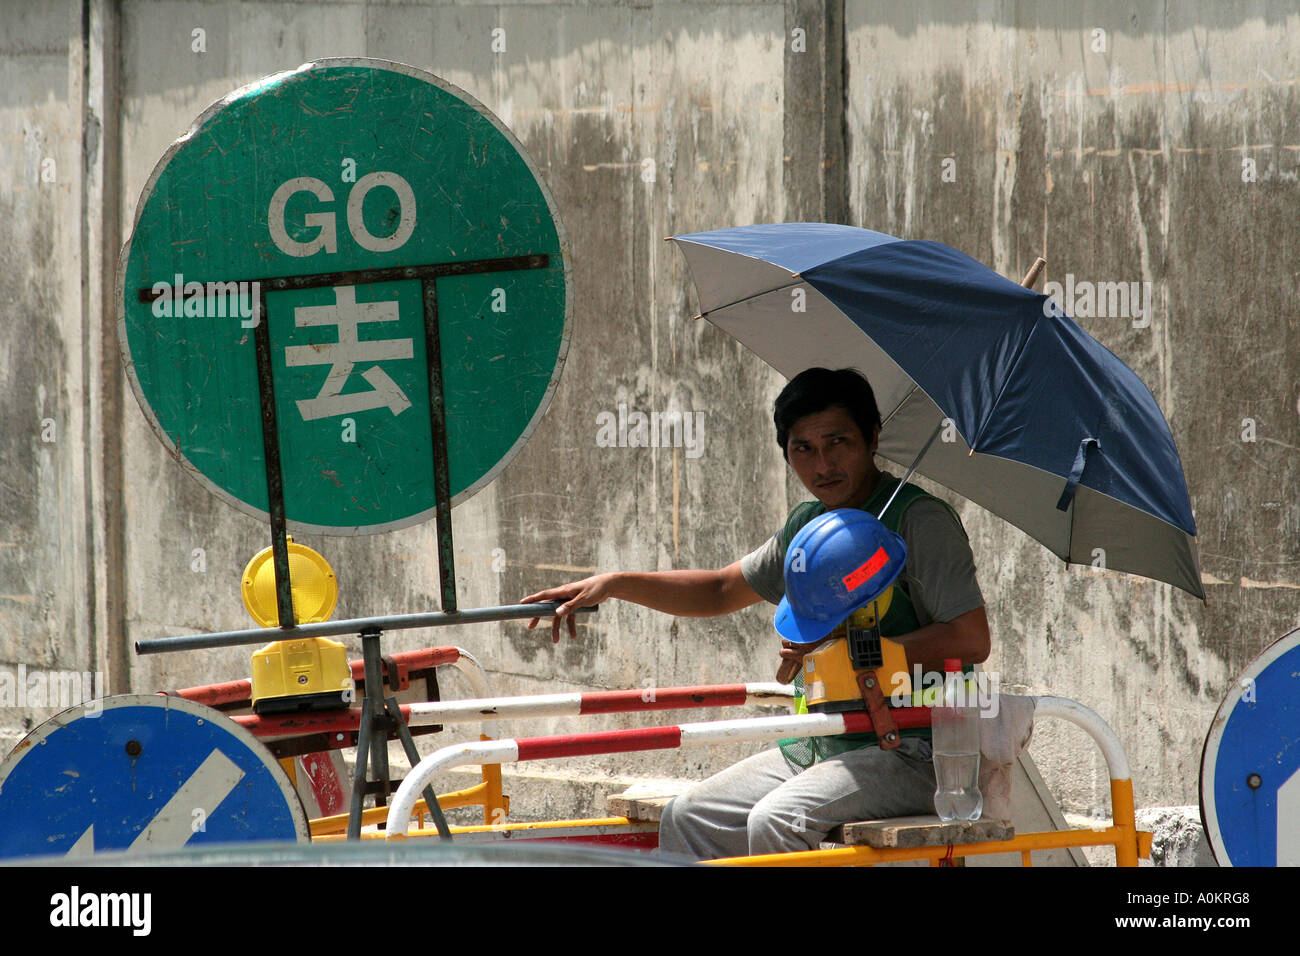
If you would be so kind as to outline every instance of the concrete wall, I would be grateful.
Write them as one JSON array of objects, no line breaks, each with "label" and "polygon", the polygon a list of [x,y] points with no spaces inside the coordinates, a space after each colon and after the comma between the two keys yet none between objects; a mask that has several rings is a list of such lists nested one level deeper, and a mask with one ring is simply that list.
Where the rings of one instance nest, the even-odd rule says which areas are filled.
[{"label": "concrete wall", "polygon": [[[247,626],[238,591],[242,565],[269,541],[266,528],[214,499],[163,453],[120,374],[110,282],[124,226],[158,157],[209,103],[250,80],[327,55],[362,55],[400,60],[445,76],[495,111],[530,151],[554,195],[571,241],[574,305],[569,359],[549,413],[502,477],[454,512],[461,606],[497,604],[596,570],[723,566],[764,540],[800,495],[771,438],[770,404],[782,380],[695,312],[680,256],[661,237],[729,225],[801,219],[837,221],[951,243],[1013,278],[1043,253],[1051,280],[1151,282],[1150,325],[1103,317],[1080,322],[1146,380],[1174,428],[1196,510],[1208,600],[1204,605],[1163,585],[1086,569],[1067,569],[1018,531],[959,501],[978,559],[1004,689],[1074,696],[1109,718],[1131,754],[1139,805],[1195,804],[1200,745],[1217,704],[1245,663],[1300,617],[1300,425],[1294,221],[1300,144],[1295,86],[1300,4],[925,3],[533,4],[2,2],[0,15],[0,209],[12,240],[1,247],[4,493],[0,498],[0,666],[102,671],[115,693],[193,685],[247,674],[245,649],[135,658],[134,639]],[[392,634],[389,649],[457,642],[480,656],[503,694],[770,678],[776,662],[769,607],[714,620],[676,620],[614,601],[558,646],[518,624]],[[436,608],[433,525],[360,540],[302,536],[334,563],[342,584],[338,617]],[[629,408],[704,412],[704,455],[689,459],[681,449],[597,448],[597,414]],[[1046,779],[1075,811],[1108,806],[1104,768],[1077,731],[1042,725],[1033,751]],[[578,773],[700,777],[743,754],[744,749],[608,757],[556,767]],[[0,723],[14,737],[48,708],[0,709]],[[513,734],[577,728],[573,720],[511,724]],[[583,723],[589,729],[646,722],[610,718]],[[506,51],[492,52],[492,29],[505,29]],[[1255,442],[1242,441],[1245,418],[1255,420]]]}]

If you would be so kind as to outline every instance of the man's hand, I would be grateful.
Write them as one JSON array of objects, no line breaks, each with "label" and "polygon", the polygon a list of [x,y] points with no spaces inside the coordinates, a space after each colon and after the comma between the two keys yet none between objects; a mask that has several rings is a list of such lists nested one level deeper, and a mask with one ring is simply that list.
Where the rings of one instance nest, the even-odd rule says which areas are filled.
[{"label": "man's hand", "polygon": [[782,647],[780,654],[782,661],[776,675],[776,680],[783,684],[792,681],[802,666],[804,657],[825,642],[819,641],[813,643],[801,644],[782,639]]},{"label": "man's hand", "polygon": [[[612,596],[612,586],[616,574],[604,573],[565,585],[544,590],[523,598],[521,603],[553,602],[564,602],[556,610],[552,623],[553,643],[559,643],[561,619],[566,619],[571,641],[576,638],[576,623],[573,613],[576,608],[596,605]],[[529,630],[535,628],[541,618],[532,618],[528,625]]]}]

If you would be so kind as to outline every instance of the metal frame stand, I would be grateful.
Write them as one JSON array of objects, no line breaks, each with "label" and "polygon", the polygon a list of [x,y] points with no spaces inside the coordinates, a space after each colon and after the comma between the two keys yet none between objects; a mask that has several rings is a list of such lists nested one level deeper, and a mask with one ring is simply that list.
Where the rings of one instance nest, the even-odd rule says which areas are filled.
[{"label": "metal frame stand", "polygon": [[[254,331],[255,348],[279,626],[286,631],[295,629],[286,533],[287,522],[274,385],[268,292],[407,279],[421,281],[428,381],[441,610],[453,616],[457,611],[447,437],[446,407],[441,362],[436,279],[445,276],[548,267],[548,255],[529,255],[394,269],[363,270],[268,280],[260,289],[258,321]],[[396,730],[413,767],[420,759],[394,696],[385,696],[380,657],[380,628],[368,627],[361,630],[366,689],[359,730],[347,838],[359,840],[362,810],[371,765],[378,782],[377,806],[385,805],[390,788],[387,748],[389,731]],[[431,786],[425,788],[424,795],[441,838],[451,840],[451,835]]]},{"label": "metal frame stand", "polygon": [[[380,790],[376,794],[376,806],[387,805],[391,784],[388,761],[388,732],[395,728],[413,768],[421,760],[395,697],[385,693],[380,644],[382,632],[375,627],[362,631],[365,690],[359,727],[347,836],[349,840],[359,840],[364,802],[368,784],[368,770],[372,769]],[[426,786],[422,793],[441,839],[450,840],[451,834],[440,806],[431,786]],[[374,705],[377,700],[383,700],[382,711]]]}]

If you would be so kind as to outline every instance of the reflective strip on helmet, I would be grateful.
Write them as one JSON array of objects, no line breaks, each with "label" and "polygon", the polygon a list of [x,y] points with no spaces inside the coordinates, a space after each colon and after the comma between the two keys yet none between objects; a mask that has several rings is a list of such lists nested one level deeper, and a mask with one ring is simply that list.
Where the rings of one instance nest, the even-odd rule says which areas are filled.
[{"label": "reflective strip on helmet", "polygon": [[889,557],[885,549],[882,545],[865,563],[842,579],[844,584],[849,591],[853,591],[869,580],[888,562]]}]

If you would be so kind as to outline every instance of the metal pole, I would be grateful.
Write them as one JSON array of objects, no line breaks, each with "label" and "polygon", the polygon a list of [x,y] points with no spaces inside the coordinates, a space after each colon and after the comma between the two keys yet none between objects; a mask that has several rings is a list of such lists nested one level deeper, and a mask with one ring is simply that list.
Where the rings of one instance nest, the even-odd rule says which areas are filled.
[{"label": "metal pole", "polygon": [[888,509],[897,496],[900,490],[915,471],[919,462],[940,432],[946,419],[942,419],[937,426],[908,469],[904,476],[898,483],[891,495],[876,517],[880,519]]},{"label": "metal pole", "polygon": [[261,290],[258,303],[259,320],[254,328],[255,349],[263,438],[264,462],[268,499],[268,514],[270,519],[279,627],[285,629],[292,628],[296,622],[294,617],[286,535],[286,518],[278,427],[273,378],[273,371],[266,292]]},{"label": "metal pole", "polygon": [[[347,836],[348,840],[359,840],[370,764],[375,763],[377,778],[383,782],[383,794],[387,793],[388,780],[387,767],[387,717],[382,704],[383,699],[382,686],[382,669],[379,657],[379,631],[371,627],[362,632],[365,694],[359,723]],[[377,806],[384,805],[377,799]]]},{"label": "metal pole", "polygon": [[[384,616],[305,624],[285,629],[257,628],[215,633],[148,639],[135,642],[136,654],[146,654],[259,644],[270,641],[312,637],[355,636],[370,628],[386,630],[432,627],[537,618],[551,616],[562,602],[542,602],[533,604],[498,606],[457,611],[453,613],[437,612]],[[577,608],[575,613],[595,613],[597,606]]]},{"label": "metal pole", "polygon": [[457,608],[449,471],[447,452],[447,421],[440,347],[440,332],[438,322],[436,279],[430,276],[422,281],[430,411],[431,446],[435,497],[437,546],[442,610],[453,613]]},{"label": "metal pole", "polygon": [[359,724],[347,835],[347,840],[359,840],[366,787],[367,768],[372,712],[372,699],[368,696],[362,700],[362,711]]},{"label": "metal pole", "polygon": [[[380,658],[380,640],[381,632],[377,629],[368,629],[362,633],[365,691],[366,699],[375,701],[370,710],[372,722],[370,730],[369,764],[374,770],[374,779],[379,786],[375,802],[377,807],[386,805],[390,786],[390,779],[388,763],[388,725],[389,717],[384,706],[383,670]],[[358,763],[355,773],[365,776],[368,768]]]}]

